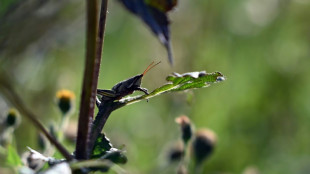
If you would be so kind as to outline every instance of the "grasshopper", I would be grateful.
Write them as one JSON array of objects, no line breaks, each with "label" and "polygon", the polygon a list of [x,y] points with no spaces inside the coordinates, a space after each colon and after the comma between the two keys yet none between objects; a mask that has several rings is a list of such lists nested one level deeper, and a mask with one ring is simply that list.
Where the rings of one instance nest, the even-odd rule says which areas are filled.
[{"label": "grasshopper", "polygon": [[145,70],[142,74],[137,75],[126,80],[120,82],[113,86],[111,90],[99,89],[97,89],[97,94],[102,96],[101,101],[112,100],[118,100],[124,97],[125,96],[132,94],[135,91],[141,91],[145,93],[146,95],[149,94],[147,89],[141,87],[141,81],[143,77],[147,72],[160,63],[161,62],[159,62],[155,64],[154,63],[153,61]]}]

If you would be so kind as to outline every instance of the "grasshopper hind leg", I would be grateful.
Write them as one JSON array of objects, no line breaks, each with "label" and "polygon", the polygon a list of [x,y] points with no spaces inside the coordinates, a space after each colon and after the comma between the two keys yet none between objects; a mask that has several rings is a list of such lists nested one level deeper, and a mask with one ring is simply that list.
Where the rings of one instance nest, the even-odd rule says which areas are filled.
[{"label": "grasshopper hind leg", "polygon": [[104,100],[108,100],[115,99],[117,97],[117,93],[116,95],[115,91],[111,90],[107,90],[97,89],[97,95],[103,96],[101,97],[101,101]]}]

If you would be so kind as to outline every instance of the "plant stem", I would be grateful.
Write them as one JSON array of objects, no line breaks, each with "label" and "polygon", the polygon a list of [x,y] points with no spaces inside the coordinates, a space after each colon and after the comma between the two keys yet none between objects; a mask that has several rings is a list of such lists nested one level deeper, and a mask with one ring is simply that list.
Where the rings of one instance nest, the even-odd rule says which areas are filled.
[{"label": "plant stem", "polygon": [[127,173],[124,169],[110,161],[111,160],[103,160],[94,159],[90,160],[74,162],[70,163],[70,166],[72,170],[75,170],[83,168],[91,168],[89,167],[98,168],[108,168],[113,171],[114,171],[113,173],[121,174],[125,174]]},{"label": "plant stem", "polygon": [[73,160],[73,156],[52,136],[36,118],[39,118],[29,110],[28,109],[25,105],[21,98],[20,98],[9,83],[4,80],[0,80],[4,90],[4,95],[6,95],[6,97],[22,114],[22,115],[26,117],[41,131],[48,139],[57,149],[65,158],[69,161]]},{"label": "plant stem", "polygon": [[76,148],[76,159],[89,159],[89,149],[90,134],[93,117],[94,110],[97,90],[98,79],[104,39],[105,28],[107,9],[107,4],[108,0],[102,0],[101,5],[101,9],[99,23],[99,28],[98,25],[98,19],[97,14],[98,8],[97,10],[98,5],[96,0],[88,0],[87,3],[87,48],[85,70],[84,75],[82,97],[81,101],[80,110],[78,130],[78,134]]},{"label": "plant stem", "polygon": [[[96,55],[97,57],[96,58],[101,60],[103,47],[104,39],[105,27],[106,23],[107,9],[108,4],[108,0],[102,0],[101,5],[100,15],[99,22],[98,40],[98,43],[96,53],[97,53]],[[97,73],[99,76],[99,67]]]},{"label": "plant stem", "polygon": [[82,92],[81,97],[79,118],[76,148],[76,159],[88,159],[87,150],[88,140],[89,142],[90,125],[93,119],[93,114],[95,103],[96,90],[97,86],[98,78],[98,74],[96,77],[96,71],[95,69],[100,67],[100,59],[98,60],[96,56],[97,43],[98,19],[98,14],[97,16],[98,8],[98,4],[97,0],[86,0],[87,8],[87,18],[87,29],[86,52],[86,57],[84,73],[83,78]]},{"label": "plant stem", "polygon": [[95,120],[92,126],[91,134],[90,135],[89,148],[89,152],[91,152],[95,143],[96,140],[98,136],[101,132],[105,124],[111,113],[111,112],[115,110],[115,106],[113,101],[107,101],[103,103],[99,106],[99,110],[98,112]]}]

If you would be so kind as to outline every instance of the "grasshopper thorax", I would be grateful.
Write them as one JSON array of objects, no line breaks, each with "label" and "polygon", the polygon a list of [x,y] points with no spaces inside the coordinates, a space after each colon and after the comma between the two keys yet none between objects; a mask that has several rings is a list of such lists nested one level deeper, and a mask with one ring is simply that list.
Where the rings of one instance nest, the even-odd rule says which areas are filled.
[{"label": "grasshopper thorax", "polygon": [[137,75],[126,80],[122,81],[115,85],[115,86],[111,89],[117,93],[119,93],[127,91],[131,89],[134,89],[141,86],[141,79],[142,81],[143,74],[138,74],[140,75]]},{"label": "grasshopper thorax", "polygon": [[[125,90],[127,93],[131,93],[135,90],[141,86],[143,76],[150,70],[154,67],[160,63],[161,62],[159,62],[154,65],[153,66],[154,62],[152,62],[145,70],[142,74],[137,75],[126,80],[122,81],[114,86],[114,87],[111,89],[117,93],[125,93]],[[131,90],[133,91],[130,91]]]}]

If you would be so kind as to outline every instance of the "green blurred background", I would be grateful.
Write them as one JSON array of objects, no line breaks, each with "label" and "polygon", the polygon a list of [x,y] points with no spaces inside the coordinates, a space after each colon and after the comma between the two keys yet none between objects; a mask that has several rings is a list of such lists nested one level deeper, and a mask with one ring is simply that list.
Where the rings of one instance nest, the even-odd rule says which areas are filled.
[{"label": "green blurred background", "polygon": [[[218,140],[214,154],[204,164],[203,173],[247,173],[249,167],[265,174],[288,173],[310,174],[310,19],[310,0],[246,0],[224,1],[208,0],[192,1],[180,0],[177,9],[170,13],[172,42],[175,59],[175,66],[169,66],[165,49],[142,22],[127,11],[117,1],[110,1],[109,5],[103,55],[98,87],[108,89],[118,82],[142,72],[150,62],[162,60],[161,64],[147,74],[143,80],[143,86],[151,90],[165,83],[165,77],[172,72],[184,72],[205,70],[209,72],[220,71],[228,78],[225,82],[213,85],[208,88],[182,93],[164,95],[120,109],[112,113],[104,130],[113,143],[118,147],[124,145],[129,161],[123,168],[130,173],[138,174],[151,173],[165,173],[169,167],[165,163],[165,153],[168,145],[180,138],[179,127],[173,120],[182,113],[190,117],[197,128],[210,128],[216,132]],[[15,0],[1,0],[0,5],[0,73],[11,80],[18,93],[32,110],[46,126],[57,123],[61,117],[55,103],[55,93],[60,89],[71,89],[76,95],[76,110],[71,119],[73,123],[77,120],[85,53],[85,2],[74,0],[65,1]],[[38,150],[37,136],[38,132],[27,119],[23,119],[21,126],[15,131],[17,148],[19,153],[26,151],[26,145]],[[0,111],[2,116],[10,106],[0,93]],[[3,169],[3,159],[0,159],[0,174]],[[67,147],[73,152],[74,146],[67,143]],[[188,103],[189,96],[194,98]]]}]

